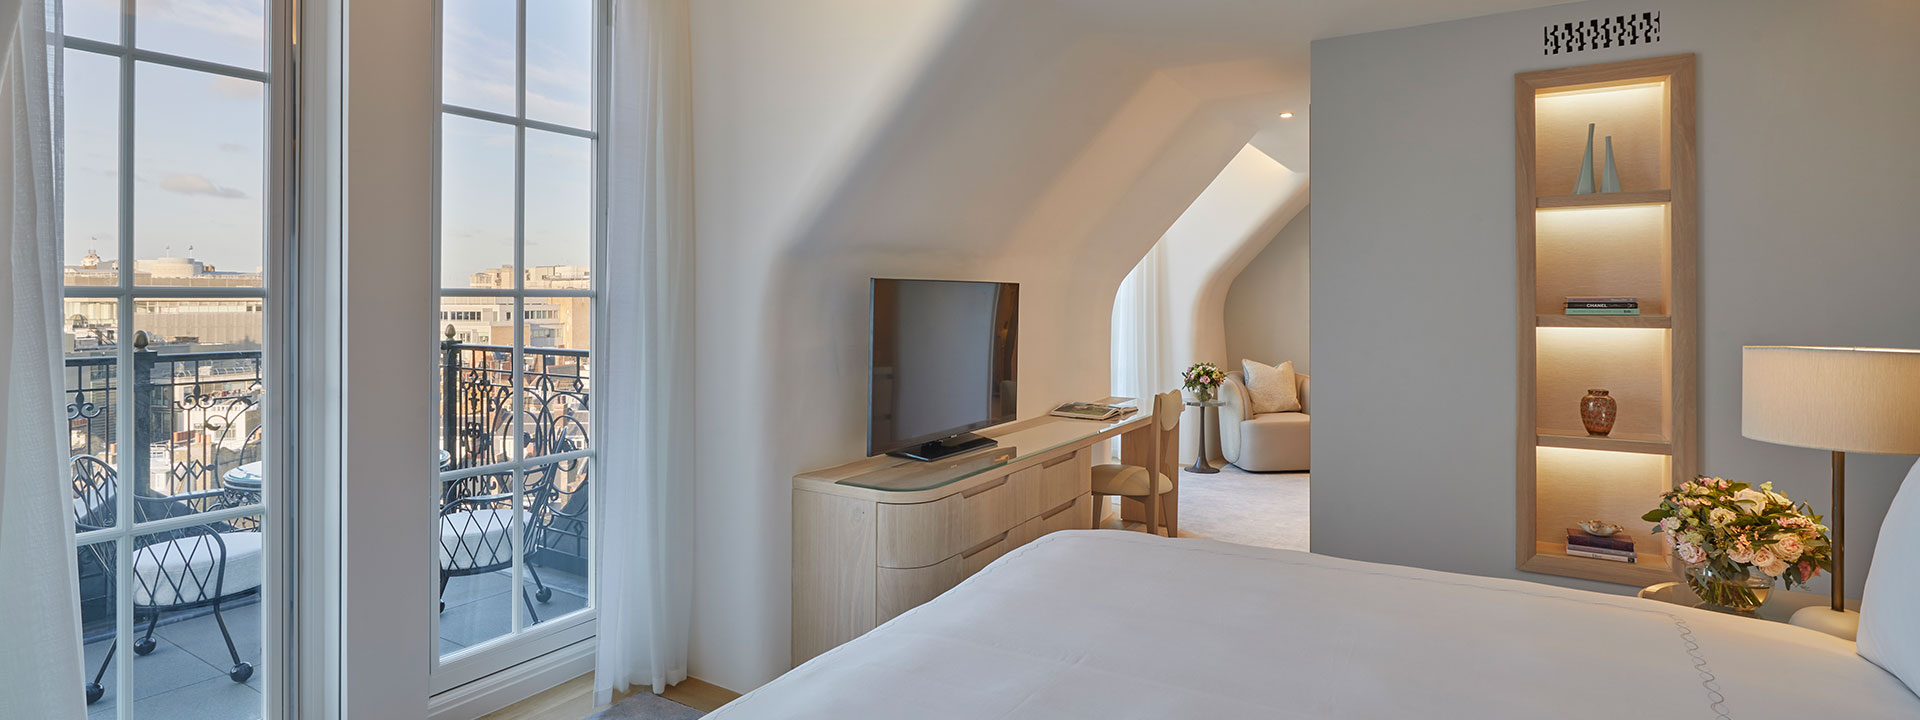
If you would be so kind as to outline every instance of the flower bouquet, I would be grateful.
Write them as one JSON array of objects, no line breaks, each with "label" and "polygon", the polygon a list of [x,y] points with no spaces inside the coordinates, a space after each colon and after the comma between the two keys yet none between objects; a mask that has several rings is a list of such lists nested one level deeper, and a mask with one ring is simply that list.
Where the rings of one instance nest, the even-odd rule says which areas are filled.
[{"label": "flower bouquet", "polygon": [[1824,570],[1831,571],[1832,551],[1826,527],[1804,502],[1797,505],[1766,483],[1757,488],[1720,478],[1702,476],[1664,494],[1659,507],[1643,515],[1643,520],[1658,523],[1652,531],[1664,534],[1668,545],[1687,566],[1684,578],[1690,588],[1708,604],[1746,613],[1760,607],[1777,578],[1784,578],[1788,587],[1803,585]]},{"label": "flower bouquet", "polygon": [[1226,374],[1213,364],[1203,362],[1192,365],[1182,374],[1183,382],[1182,388],[1192,393],[1197,401],[1203,403],[1211,401],[1226,379]]}]

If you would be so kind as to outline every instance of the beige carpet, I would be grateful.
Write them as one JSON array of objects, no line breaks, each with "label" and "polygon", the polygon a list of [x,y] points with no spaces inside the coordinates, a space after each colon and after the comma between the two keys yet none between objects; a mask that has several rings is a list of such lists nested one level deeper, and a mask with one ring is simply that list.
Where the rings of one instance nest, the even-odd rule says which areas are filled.
[{"label": "beige carpet", "polygon": [[1304,551],[1309,550],[1309,473],[1251,473],[1229,465],[1216,474],[1207,475],[1182,472],[1179,487],[1181,537],[1201,537],[1245,545]]}]

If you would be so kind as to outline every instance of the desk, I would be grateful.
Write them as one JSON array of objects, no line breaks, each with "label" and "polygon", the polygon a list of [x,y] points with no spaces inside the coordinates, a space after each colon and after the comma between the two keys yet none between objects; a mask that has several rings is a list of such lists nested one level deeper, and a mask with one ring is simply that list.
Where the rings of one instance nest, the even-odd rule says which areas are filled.
[{"label": "desk", "polygon": [[[794,476],[792,661],[796,665],[849,640],[942,593],[1007,552],[1050,532],[1092,527],[1091,469],[1097,443],[1119,436],[1127,461],[1145,465],[1152,446],[1150,408],[1104,422],[1045,416],[978,431],[999,445],[929,463],[881,456]],[[1101,402],[1126,404],[1130,399],[1109,397]]]}]

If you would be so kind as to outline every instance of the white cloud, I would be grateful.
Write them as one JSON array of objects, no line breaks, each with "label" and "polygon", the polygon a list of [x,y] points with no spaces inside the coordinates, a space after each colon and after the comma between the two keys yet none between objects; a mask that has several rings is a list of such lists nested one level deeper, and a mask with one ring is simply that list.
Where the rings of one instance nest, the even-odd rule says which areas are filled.
[{"label": "white cloud", "polygon": [[163,190],[184,195],[203,195],[211,197],[231,199],[244,199],[249,196],[242,190],[217,185],[207,178],[196,174],[174,174],[161,179],[160,186]]}]

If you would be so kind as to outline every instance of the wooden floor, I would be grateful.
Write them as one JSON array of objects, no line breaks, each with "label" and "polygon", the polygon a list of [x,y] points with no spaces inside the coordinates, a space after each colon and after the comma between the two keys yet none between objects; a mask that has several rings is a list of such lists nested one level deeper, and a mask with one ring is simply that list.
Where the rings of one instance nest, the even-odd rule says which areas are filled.
[{"label": "wooden floor", "polygon": [[[486,716],[483,720],[580,720],[605,706],[595,706],[592,702],[593,676],[590,672]],[[661,697],[706,712],[710,712],[737,698],[738,694],[694,678],[689,679],[670,687]],[[647,692],[645,688],[636,687],[625,693],[616,692],[613,697],[614,703],[637,692]]]}]

